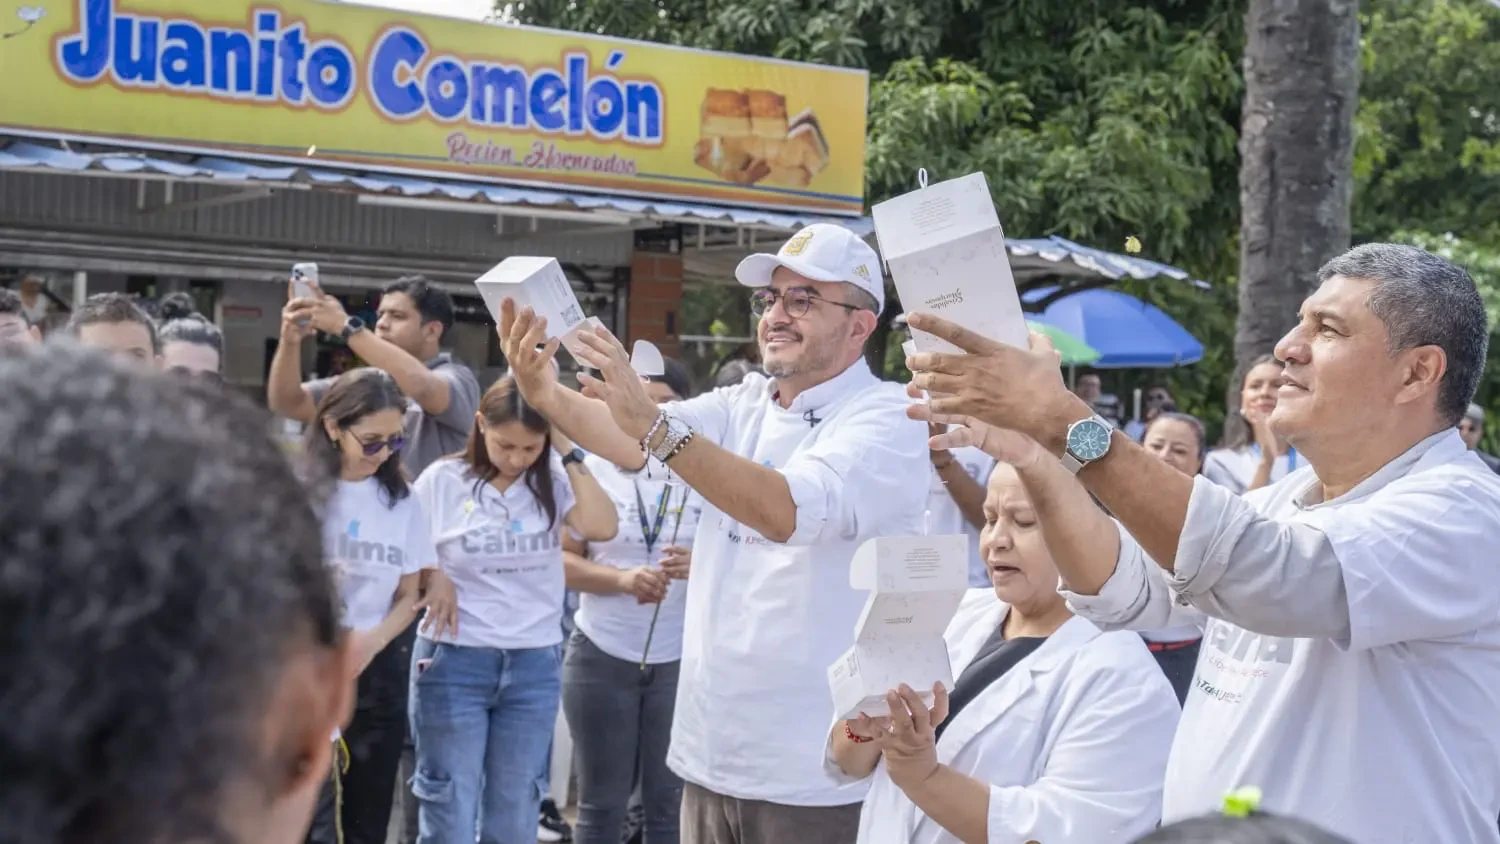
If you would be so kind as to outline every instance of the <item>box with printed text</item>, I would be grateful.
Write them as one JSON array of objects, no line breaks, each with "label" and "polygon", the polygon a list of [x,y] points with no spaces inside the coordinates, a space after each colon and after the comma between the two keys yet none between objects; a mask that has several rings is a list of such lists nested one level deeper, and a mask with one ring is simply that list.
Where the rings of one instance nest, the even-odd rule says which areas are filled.
[{"label": "box with printed text", "polygon": [[837,718],[855,718],[862,712],[875,718],[889,714],[885,693],[905,682],[930,706],[934,682],[951,690],[954,680],[944,635],[967,590],[968,536],[877,537],[862,544],[851,562],[851,586],[871,592],[855,628],[855,644],[827,670]]},{"label": "box with printed text", "polygon": [[[933,314],[994,340],[1022,348],[1028,346],[1028,331],[1005,247],[1005,237],[983,173],[974,174],[938,183],[875,205],[872,212],[880,252],[890,272],[905,312]],[[913,329],[911,334],[919,352],[958,352],[956,347],[931,334]]]},{"label": "box with printed text", "polygon": [[514,256],[504,260],[474,282],[494,321],[499,324],[502,301],[508,297],[515,301],[518,309],[529,306],[538,316],[547,319],[546,339],[559,338],[563,346],[577,359],[577,333],[586,325],[602,328],[604,324],[595,317],[585,315],[573,289],[558,261],[554,258],[522,256]]}]

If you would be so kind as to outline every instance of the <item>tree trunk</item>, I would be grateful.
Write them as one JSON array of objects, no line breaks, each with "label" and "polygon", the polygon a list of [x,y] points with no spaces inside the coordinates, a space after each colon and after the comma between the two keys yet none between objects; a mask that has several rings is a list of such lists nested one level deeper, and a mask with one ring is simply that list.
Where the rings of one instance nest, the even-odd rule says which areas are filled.
[{"label": "tree trunk", "polygon": [[1349,247],[1354,129],[1353,122],[1358,96],[1360,41],[1357,0],[1250,0],[1246,21],[1247,42],[1243,62],[1245,87],[1240,144],[1241,242],[1235,376],[1230,385],[1230,418],[1237,418],[1239,380],[1249,360],[1272,351],[1275,343],[1294,325],[1301,301],[1316,287],[1316,272],[1321,264]]}]

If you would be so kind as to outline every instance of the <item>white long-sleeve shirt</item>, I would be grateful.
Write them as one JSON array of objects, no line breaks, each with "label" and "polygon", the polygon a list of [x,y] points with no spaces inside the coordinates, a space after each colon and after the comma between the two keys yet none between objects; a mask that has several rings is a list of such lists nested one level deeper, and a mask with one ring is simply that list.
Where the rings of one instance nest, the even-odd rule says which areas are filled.
[{"label": "white long-sleeve shirt", "polygon": [[1318,503],[1319,483],[1310,467],[1242,498],[1203,478],[1196,479],[1172,574],[1160,570],[1124,531],[1116,570],[1096,597],[1064,592],[1074,610],[1105,628],[1154,628],[1185,621],[1184,606],[1196,607],[1208,616],[1203,646],[1169,761],[1164,797],[1164,822],[1219,809],[1225,792],[1247,784],[1264,789],[1264,809],[1303,818],[1359,842],[1500,842],[1500,606],[1500,479],[1465,449],[1456,432],[1448,431],[1428,437],[1342,497]]},{"label": "white long-sleeve shirt", "polygon": [[852,643],[855,623],[868,596],[850,587],[850,562],[857,547],[871,537],[919,534],[928,488],[929,457],[925,425],[905,418],[908,401],[900,384],[879,382],[862,360],[834,378],[798,395],[786,409],[774,400],[774,383],[755,373],[740,384],[668,406],[665,410],[731,452],[777,470],[785,479],[796,507],[796,528],[787,543],[775,543],[706,503],[699,522],[688,589],[680,676],[668,764],[680,777],[723,795],[792,805],[823,806],[857,803],[864,797],[865,783],[838,783],[823,770],[823,753],[832,701],[826,670]]}]

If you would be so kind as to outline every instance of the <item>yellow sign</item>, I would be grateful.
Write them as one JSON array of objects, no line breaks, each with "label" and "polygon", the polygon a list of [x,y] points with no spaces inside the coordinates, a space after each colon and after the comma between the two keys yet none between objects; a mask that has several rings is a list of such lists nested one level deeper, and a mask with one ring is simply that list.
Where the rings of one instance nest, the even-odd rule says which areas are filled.
[{"label": "yellow sign", "polygon": [[237,151],[307,163],[309,157],[383,171],[418,173],[740,205],[861,213],[868,75],[858,71],[685,49],[567,32],[477,23],[318,0],[24,0],[15,17],[0,17],[0,69],[0,131],[108,139],[192,150]]}]

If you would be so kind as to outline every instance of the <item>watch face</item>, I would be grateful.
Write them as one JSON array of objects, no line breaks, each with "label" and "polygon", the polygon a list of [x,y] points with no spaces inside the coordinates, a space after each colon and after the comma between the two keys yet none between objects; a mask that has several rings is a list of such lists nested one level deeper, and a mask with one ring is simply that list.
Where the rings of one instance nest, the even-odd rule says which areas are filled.
[{"label": "watch face", "polygon": [[1075,424],[1068,432],[1067,449],[1077,459],[1083,462],[1090,462],[1100,459],[1108,452],[1111,441],[1112,429],[1092,418]]}]

